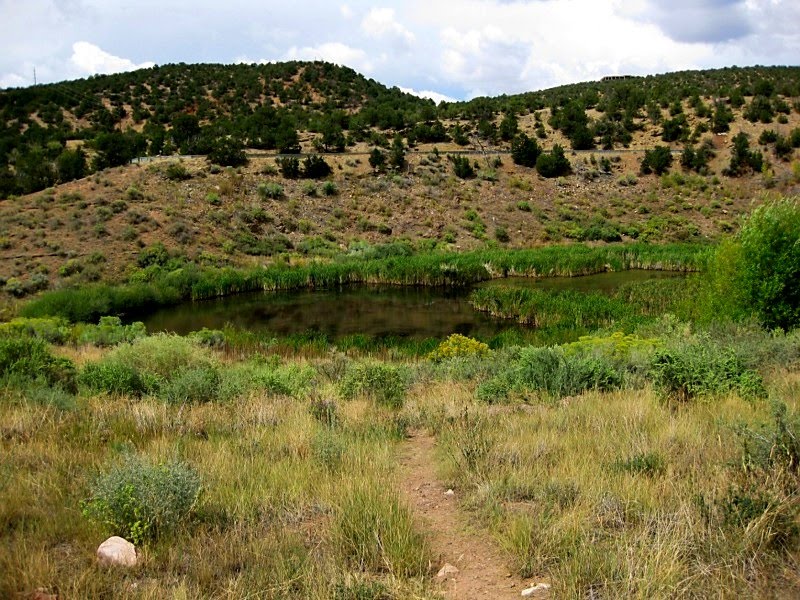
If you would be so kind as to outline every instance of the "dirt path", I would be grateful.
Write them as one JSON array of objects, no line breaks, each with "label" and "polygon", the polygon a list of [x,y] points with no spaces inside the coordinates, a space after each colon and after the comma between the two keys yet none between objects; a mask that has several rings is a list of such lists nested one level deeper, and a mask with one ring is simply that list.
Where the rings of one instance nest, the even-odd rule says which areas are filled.
[{"label": "dirt path", "polygon": [[[466,515],[459,510],[457,494],[447,495],[447,491],[437,479],[434,464],[434,438],[423,432],[416,432],[405,445],[401,458],[401,489],[419,519],[423,524],[429,537],[437,571],[446,564],[454,565],[459,571],[441,578],[445,598],[472,599],[520,599],[522,590],[536,583],[523,580],[512,574],[499,550],[491,541],[486,533],[477,531],[468,524]],[[530,597],[543,599],[548,594],[539,592]]]}]

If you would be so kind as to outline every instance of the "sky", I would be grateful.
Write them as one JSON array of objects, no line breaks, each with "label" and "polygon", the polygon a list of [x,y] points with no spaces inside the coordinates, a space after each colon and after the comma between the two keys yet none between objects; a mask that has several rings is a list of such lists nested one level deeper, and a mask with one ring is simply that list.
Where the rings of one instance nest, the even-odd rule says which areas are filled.
[{"label": "sky", "polygon": [[155,64],[209,62],[222,63],[324,60],[348,66],[382,83],[440,101],[532,91],[617,74],[646,75],[678,70],[753,65],[797,65],[800,53],[800,0],[418,0],[369,2],[354,0],[213,0],[0,0],[0,88],[25,86],[43,83],[149,67]]}]

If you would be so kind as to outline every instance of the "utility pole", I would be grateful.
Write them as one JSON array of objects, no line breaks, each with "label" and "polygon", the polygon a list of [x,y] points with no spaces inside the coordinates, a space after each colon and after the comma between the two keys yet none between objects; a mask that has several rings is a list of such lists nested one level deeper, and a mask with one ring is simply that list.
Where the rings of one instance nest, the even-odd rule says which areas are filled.
[{"label": "utility pole", "polygon": [[35,66],[33,69],[34,85],[34,86],[37,85],[37,81],[36,72]]}]

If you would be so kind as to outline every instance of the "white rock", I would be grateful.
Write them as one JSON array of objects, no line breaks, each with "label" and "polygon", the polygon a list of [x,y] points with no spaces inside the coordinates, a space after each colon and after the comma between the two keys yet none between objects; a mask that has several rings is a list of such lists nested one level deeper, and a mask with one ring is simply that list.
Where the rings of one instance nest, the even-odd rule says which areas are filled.
[{"label": "white rock", "polygon": [[458,574],[459,569],[453,565],[446,563],[439,571],[437,574],[437,578],[443,579],[450,575]]},{"label": "white rock", "polygon": [[532,596],[537,593],[546,591],[550,589],[550,584],[544,583],[540,583],[536,585],[525,589],[521,591],[521,597],[528,597]]},{"label": "white rock", "polygon": [[134,567],[137,563],[137,558],[135,546],[125,539],[118,536],[112,536],[103,542],[97,549],[97,556],[100,563],[104,565],[116,565],[128,567]]},{"label": "white rock", "polygon": [[444,494],[446,496],[454,496],[455,494],[455,493],[452,489],[448,489]]}]

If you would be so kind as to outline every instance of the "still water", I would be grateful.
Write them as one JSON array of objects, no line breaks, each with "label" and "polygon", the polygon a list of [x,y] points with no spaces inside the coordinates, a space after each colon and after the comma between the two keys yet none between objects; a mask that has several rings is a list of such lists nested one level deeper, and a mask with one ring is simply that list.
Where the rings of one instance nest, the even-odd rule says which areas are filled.
[{"label": "still water", "polygon": [[[331,290],[247,293],[199,302],[189,302],[157,310],[143,319],[149,331],[167,331],[184,334],[203,328],[220,329],[228,324],[238,328],[267,331],[280,336],[312,331],[323,333],[333,340],[353,334],[364,334],[377,337],[393,336],[418,338],[443,337],[453,333],[486,338],[518,325],[505,321],[497,320],[473,309],[468,301],[469,289],[354,285]],[[586,292],[611,293],[622,284],[683,275],[678,273],[657,271],[627,271],[568,278],[509,278],[482,282],[475,287],[503,285],[519,286],[552,291],[571,290]]]}]

